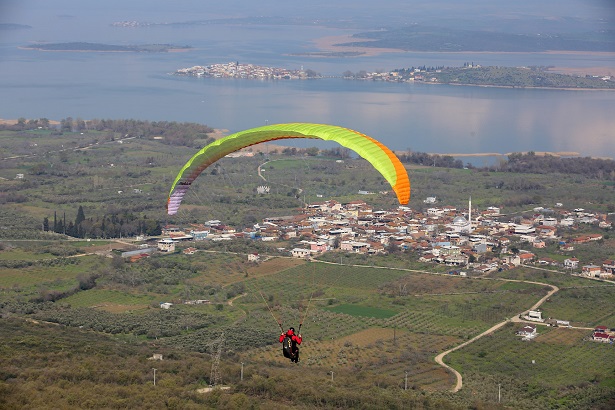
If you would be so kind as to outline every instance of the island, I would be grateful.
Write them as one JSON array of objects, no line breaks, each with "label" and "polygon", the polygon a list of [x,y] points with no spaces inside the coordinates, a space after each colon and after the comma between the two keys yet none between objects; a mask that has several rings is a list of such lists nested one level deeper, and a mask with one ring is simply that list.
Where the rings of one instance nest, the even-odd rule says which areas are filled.
[{"label": "island", "polygon": [[[443,66],[431,67],[424,66],[394,69],[389,71],[368,72],[363,70],[356,73],[348,71],[337,77],[349,80],[436,84],[519,88],[588,89],[604,90],[615,89],[615,78],[609,75],[571,75],[552,72],[553,67],[543,66],[516,67],[482,66],[473,62],[469,62],[460,67],[447,67]],[[208,78],[274,79],[315,79],[324,78],[321,74],[309,69],[290,70],[286,68],[262,66],[250,64],[241,64],[237,61],[223,64],[197,65],[192,67],[178,69],[172,75]],[[331,79],[337,76],[326,76]]]},{"label": "island", "polygon": [[174,72],[173,75],[213,78],[230,78],[253,79],[298,79],[321,78],[320,74],[312,70],[307,69],[291,70],[285,68],[262,66],[251,64],[241,64],[237,61],[224,64],[215,64],[204,66],[199,65],[187,68],[180,69]]},{"label": "island", "polygon": [[80,42],[70,42],[66,43],[47,43],[31,45],[20,47],[23,49],[30,49],[44,51],[66,51],[89,52],[144,52],[153,53],[177,51],[183,51],[193,48],[189,46],[180,46],[168,44],[155,44],[133,45],[116,45],[96,43]]}]

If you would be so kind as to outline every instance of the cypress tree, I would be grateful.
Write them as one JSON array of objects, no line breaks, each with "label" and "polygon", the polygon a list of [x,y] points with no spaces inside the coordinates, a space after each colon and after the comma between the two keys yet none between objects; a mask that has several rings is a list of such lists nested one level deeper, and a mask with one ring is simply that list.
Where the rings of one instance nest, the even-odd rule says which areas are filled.
[{"label": "cypress tree", "polygon": [[83,220],[84,221],[86,219],[84,213],[83,207],[80,205],[78,209],[78,210],[75,222],[75,226],[79,226]]}]

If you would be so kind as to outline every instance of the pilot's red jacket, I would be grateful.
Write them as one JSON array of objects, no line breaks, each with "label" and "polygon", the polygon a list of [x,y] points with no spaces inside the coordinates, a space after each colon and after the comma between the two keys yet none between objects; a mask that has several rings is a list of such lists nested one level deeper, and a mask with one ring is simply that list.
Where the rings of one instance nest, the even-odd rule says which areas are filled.
[{"label": "pilot's red jacket", "polygon": [[291,339],[291,341],[296,342],[298,346],[299,345],[300,345],[302,341],[302,337],[299,336],[294,334],[293,330],[289,329],[286,333],[283,333],[280,335],[279,342],[282,343],[286,337],[292,338]]}]

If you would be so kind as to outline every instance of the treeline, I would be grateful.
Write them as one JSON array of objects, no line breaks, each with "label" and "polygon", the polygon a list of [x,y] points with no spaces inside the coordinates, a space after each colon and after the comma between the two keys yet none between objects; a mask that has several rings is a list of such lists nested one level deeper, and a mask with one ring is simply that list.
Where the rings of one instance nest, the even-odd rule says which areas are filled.
[{"label": "treeline", "polygon": [[156,138],[161,143],[178,146],[201,147],[215,140],[207,134],[213,133],[214,129],[206,125],[195,123],[185,123],[170,121],[161,121],[155,122],[131,119],[95,119],[85,120],[81,118],[68,117],[60,120],[59,124],[54,124],[48,118],[28,119],[20,117],[15,124],[0,124],[0,130],[21,131],[26,131],[39,129],[52,130],[52,135],[61,135],[66,132],[85,132],[93,131],[120,134],[123,139],[131,137],[152,139]]},{"label": "treeline", "polygon": [[[497,164],[475,169],[479,171],[489,171],[544,174],[551,173],[558,173],[580,175],[593,179],[615,181],[615,161],[608,159],[599,159],[587,157],[562,157],[551,155],[538,155],[531,151],[527,153],[511,153],[506,160],[501,161]],[[422,152],[397,153],[398,158],[404,163],[445,168],[464,168],[463,162],[448,155],[430,154]],[[509,183],[506,189],[518,190],[535,189],[543,189],[541,185],[517,179],[514,184]],[[465,164],[469,168],[475,168],[470,164]],[[504,186],[497,186],[498,189]]]},{"label": "treeline", "polygon": [[0,130],[18,131],[31,130],[40,128],[47,129],[50,127],[50,120],[46,118],[32,119],[27,119],[23,117],[20,117],[15,124],[4,123],[0,123]]},{"label": "treeline", "polygon": [[447,168],[463,168],[464,166],[462,161],[448,155],[431,154],[420,152],[411,152],[409,153],[397,154],[401,162],[406,163],[428,166],[442,167]]},{"label": "treeline", "polygon": [[589,178],[603,180],[615,180],[615,161],[608,159],[598,159],[587,157],[573,157],[565,158],[549,155],[539,156],[532,152],[526,153],[513,153],[509,155],[507,160],[497,165],[493,165],[480,169],[487,171],[493,171],[523,173],[535,173],[539,174],[554,173],[581,175]]},{"label": "treeline", "polygon": [[65,211],[60,219],[55,211],[52,224],[46,216],[43,221],[43,231],[52,232],[63,234],[78,238],[115,238],[123,236],[130,236],[141,235],[156,236],[162,234],[162,229],[160,224],[157,220],[148,219],[146,215],[139,217],[129,212],[107,214],[95,219],[86,217],[82,206],[79,206],[75,220],[67,222]]},{"label": "treeline", "polygon": [[[183,146],[198,146],[199,148],[213,141],[215,139],[207,135],[215,130],[203,124],[191,123],[184,123],[164,121],[153,122],[130,119],[113,120],[109,119],[93,119],[86,122],[72,121],[73,130],[78,131],[82,131],[84,126],[97,131],[112,131],[122,134],[126,137],[135,137],[151,139],[155,138],[164,144]],[[62,121],[69,122],[70,118]],[[194,144],[198,139],[198,145]],[[80,129],[75,129],[76,125]]]}]

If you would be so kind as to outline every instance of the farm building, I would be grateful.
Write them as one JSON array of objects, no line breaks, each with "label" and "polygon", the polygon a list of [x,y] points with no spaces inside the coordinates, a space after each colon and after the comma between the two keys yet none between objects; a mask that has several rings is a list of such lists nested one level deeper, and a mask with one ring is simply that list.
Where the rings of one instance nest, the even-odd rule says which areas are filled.
[{"label": "farm building", "polygon": [[529,340],[535,338],[538,334],[536,330],[536,325],[531,325],[531,324],[525,326],[516,332],[516,335],[520,336],[525,340]]}]

